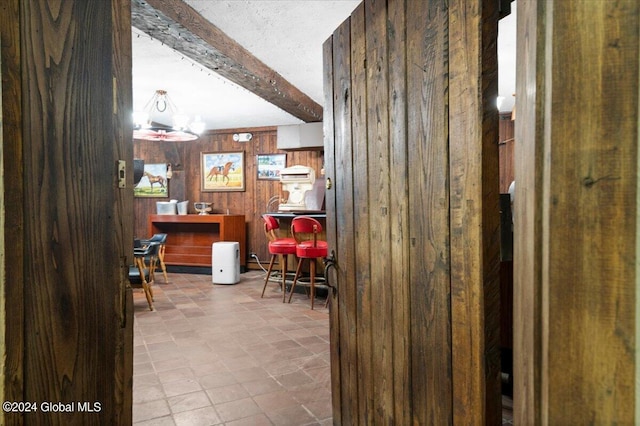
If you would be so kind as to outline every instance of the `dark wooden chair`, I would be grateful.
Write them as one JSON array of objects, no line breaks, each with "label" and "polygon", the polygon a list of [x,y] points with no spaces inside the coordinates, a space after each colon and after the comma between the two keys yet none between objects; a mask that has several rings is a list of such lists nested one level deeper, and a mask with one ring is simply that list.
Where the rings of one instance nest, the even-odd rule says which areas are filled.
[{"label": "dark wooden chair", "polygon": [[164,262],[164,255],[166,246],[167,234],[165,233],[157,233],[147,240],[142,240],[140,244],[158,243],[160,245],[157,256],[157,261],[162,271],[164,278],[165,283],[169,282],[168,281],[166,266]]},{"label": "dark wooden chair", "polygon": [[129,280],[132,285],[141,285],[145,294],[150,310],[154,310],[153,301],[153,292],[152,285],[154,281],[154,273],[156,266],[160,245],[159,243],[154,242],[134,248],[134,265],[129,268]]}]

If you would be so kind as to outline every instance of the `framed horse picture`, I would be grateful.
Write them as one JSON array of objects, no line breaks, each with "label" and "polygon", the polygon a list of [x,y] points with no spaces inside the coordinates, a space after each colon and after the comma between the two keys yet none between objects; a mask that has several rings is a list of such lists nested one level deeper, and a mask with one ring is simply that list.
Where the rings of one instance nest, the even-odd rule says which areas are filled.
[{"label": "framed horse picture", "polygon": [[229,191],[245,191],[245,164],[244,151],[238,152],[201,152],[201,191],[206,192]]},{"label": "framed horse picture", "polygon": [[155,164],[149,164],[145,163],[143,176],[134,188],[134,197],[151,197],[162,198],[169,197],[168,181],[167,176],[167,164],[163,163]]}]

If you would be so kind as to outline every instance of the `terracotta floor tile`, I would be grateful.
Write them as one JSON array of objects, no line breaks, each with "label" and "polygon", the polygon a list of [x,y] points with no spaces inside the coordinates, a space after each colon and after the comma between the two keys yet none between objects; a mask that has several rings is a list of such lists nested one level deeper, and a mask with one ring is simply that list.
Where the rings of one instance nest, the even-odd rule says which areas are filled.
[{"label": "terracotta floor tile", "polygon": [[170,414],[170,410],[168,402],[164,399],[157,400],[138,404],[133,404],[133,423],[137,422],[166,416]]},{"label": "terracotta floor tile", "polygon": [[155,369],[154,371],[153,365],[151,362],[148,362],[144,363],[134,364],[134,379],[136,376],[145,375],[150,373],[154,373]]},{"label": "terracotta floor tile", "polygon": [[273,378],[270,377],[265,379],[249,382],[242,383],[242,386],[248,391],[249,395],[253,396],[271,392],[280,390],[284,390],[285,388]]},{"label": "terracotta floor tile", "polygon": [[286,408],[300,405],[299,403],[293,396],[293,394],[285,390],[274,392],[258,395],[253,397],[253,399],[264,412],[277,411]]},{"label": "terracotta floor tile", "polygon": [[286,389],[294,389],[298,387],[303,385],[307,385],[313,382],[313,379],[308,375],[300,371],[295,372],[286,374],[276,377],[276,380],[283,385]]},{"label": "terracotta floor tile", "polygon": [[303,294],[295,295],[296,302],[282,304],[281,293],[267,291],[264,299],[260,297],[264,274],[258,270],[243,274],[238,285],[212,285],[210,275],[169,273],[169,284],[164,284],[162,279],[154,285],[155,311],[148,311],[143,292],[134,292],[135,319],[134,328],[134,421],[136,425],[213,425],[240,426],[320,424],[330,412],[330,392],[327,388],[329,342],[325,338],[329,332],[328,311],[321,306],[312,312]]},{"label": "terracotta floor tile", "polygon": [[238,384],[233,384],[231,385],[223,386],[210,389],[206,391],[209,398],[213,404],[218,404],[237,400],[245,398],[250,396],[246,389],[242,385]]},{"label": "terracotta floor tile", "polygon": [[176,426],[208,426],[222,424],[222,422],[217,413],[213,407],[206,407],[197,409],[173,414]]},{"label": "terracotta floor tile", "polygon": [[269,426],[273,425],[273,424],[266,415],[262,414],[257,415],[225,423],[225,426]]},{"label": "terracotta floor tile", "polygon": [[280,410],[266,413],[267,415],[274,424],[280,426],[295,426],[306,425],[318,421],[312,415],[312,414],[303,407],[297,405]]},{"label": "terracotta floor tile", "polygon": [[175,426],[175,422],[173,416],[168,415],[170,416],[168,416],[163,417],[134,423],[137,426]]},{"label": "terracotta floor tile", "polygon": [[243,399],[215,405],[215,409],[219,414],[221,419],[226,422],[258,414],[262,412],[259,406],[250,398],[245,398]]},{"label": "terracotta floor tile", "polygon": [[204,391],[199,391],[197,392],[169,397],[168,401],[170,408],[173,413],[188,411],[211,406],[211,402]]},{"label": "terracotta floor tile", "polygon": [[134,392],[133,399],[133,404],[139,404],[157,400],[167,398],[162,387],[160,384],[155,384],[153,385],[139,388]]},{"label": "terracotta floor tile", "polygon": [[235,377],[231,372],[218,372],[203,376],[198,379],[200,383],[204,389],[209,389],[238,383]]},{"label": "terracotta floor tile", "polygon": [[199,381],[194,378],[190,378],[188,379],[184,379],[178,380],[163,384],[162,386],[167,397],[171,397],[194,392],[202,390],[202,386],[200,385]]},{"label": "terracotta floor tile", "polygon": [[232,371],[232,373],[238,382],[241,383],[253,381],[261,379],[268,378],[269,374],[260,366],[252,367],[249,368]]},{"label": "terracotta floor tile", "polygon": [[143,374],[136,375],[137,366],[134,366],[134,372],[133,383],[134,395],[138,388],[156,384],[160,384],[159,378],[155,373],[151,373]]},{"label": "terracotta floor tile", "polygon": [[161,383],[163,384],[172,382],[184,379],[188,379],[194,377],[194,375],[191,369],[187,367],[179,368],[178,369],[163,371],[157,373]]}]

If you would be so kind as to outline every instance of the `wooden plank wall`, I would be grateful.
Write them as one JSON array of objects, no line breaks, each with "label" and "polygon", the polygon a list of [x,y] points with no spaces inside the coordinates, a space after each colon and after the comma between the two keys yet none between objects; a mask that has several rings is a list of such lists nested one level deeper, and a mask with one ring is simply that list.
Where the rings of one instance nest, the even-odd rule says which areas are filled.
[{"label": "wooden plank wall", "polygon": [[[215,213],[225,213],[245,215],[247,224],[247,254],[255,252],[261,261],[268,262],[270,257],[267,248],[267,240],[264,234],[261,214],[266,213],[267,203],[271,197],[280,193],[279,181],[257,180],[256,155],[261,154],[285,153],[287,157],[287,166],[304,165],[314,168],[316,176],[320,176],[324,160],[323,151],[283,151],[277,149],[277,132],[276,127],[231,129],[208,131],[195,141],[185,142],[157,142],[134,140],[134,158],[141,158],[147,163],[172,163],[173,178],[169,181],[169,198],[135,198],[134,203],[134,236],[146,237],[148,232],[147,221],[148,214],[156,214],[156,202],[170,199],[189,200],[189,213],[196,213],[192,204],[198,201],[211,202]],[[201,192],[201,152],[239,152],[245,152],[245,192]],[[246,143],[233,141],[233,134],[241,132],[253,133],[252,141]],[[249,261],[250,268],[258,266]]]},{"label": "wooden plank wall", "polygon": [[496,55],[497,11],[481,2],[419,2],[408,0],[364,0],[325,44],[326,87],[325,122],[327,175],[335,182],[328,196],[328,239],[336,254],[338,295],[331,310],[332,338],[332,362],[334,423],[339,424],[498,424],[500,419],[497,302],[498,234],[498,118],[493,101],[497,95]]}]

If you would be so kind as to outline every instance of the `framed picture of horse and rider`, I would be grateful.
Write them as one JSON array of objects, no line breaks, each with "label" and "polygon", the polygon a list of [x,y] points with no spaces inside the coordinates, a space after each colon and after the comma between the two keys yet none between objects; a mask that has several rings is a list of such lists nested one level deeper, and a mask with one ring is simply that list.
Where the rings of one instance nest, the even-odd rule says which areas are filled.
[{"label": "framed picture of horse and rider", "polygon": [[245,167],[244,151],[238,152],[201,152],[201,191],[206,192],[229,191],[245,191]]},{"label": "framed picture of horse and rider", "polygon": [[143,176],[134,188],[134,197],[146,197],[165,198],[169,196],[167,173],[168,166],[166,163],[150,164],[145,163]]}]

